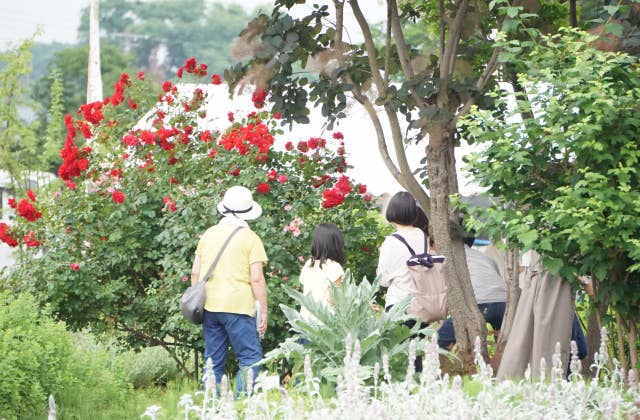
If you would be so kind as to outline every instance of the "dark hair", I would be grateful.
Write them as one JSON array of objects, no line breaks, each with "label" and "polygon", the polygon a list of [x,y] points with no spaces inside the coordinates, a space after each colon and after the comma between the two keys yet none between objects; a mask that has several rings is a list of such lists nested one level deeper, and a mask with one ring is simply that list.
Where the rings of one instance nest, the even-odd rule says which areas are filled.
[{"label": "dark hair", "polygon": [[390,222],[400,224],[398,225],[412,226],[417,217],[417,205],[413,196],[410,193],[402,191],[395,194],[389,201],[386,212],[386,219]]},{"label": "dark hair", "polygon": [[428,217],[422,208],[418,206],[416,210],[417,210],[416,217],[413,223],[413,226],[418,228],[428,235],[429,235],[428,229],[429,227],[429,221]]},{"label": "dark hair", "polygon": [[316,226],[313,233],[313,237],[311,245],[311,263],[314,264],[316,260],[320,262],[320,268],[325,263],[328,258],[342,265],[345,263],[344,250],[344,241],[343,236],[339,228],[334,223],[321,223]]},{"label": "dark hair", "polygon": [[470,247],[472,247],[475,241],[475,237],[473,236],[468,236],[463,239],[464,243]]}]

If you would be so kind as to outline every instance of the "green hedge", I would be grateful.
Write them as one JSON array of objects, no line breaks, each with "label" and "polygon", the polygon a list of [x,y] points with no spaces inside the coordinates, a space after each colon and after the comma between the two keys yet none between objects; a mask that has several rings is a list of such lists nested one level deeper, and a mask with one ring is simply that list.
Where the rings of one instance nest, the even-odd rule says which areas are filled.
[{"label": "green hedge", "polygon": [[25,294],[14,296],[7,292],[0,292],[0,399],[0,418],[10,419],[19,418],[42,418],[46,413],[48,396],[53,394],[58,404],[58,413],[62,414],[83,400],[85,404],[89,401],[96,409],[123,402],[130,387],[122,369],[104,347],[84,335],[75,336],[67,331],[63,323],[55,322],[46,311],[39,310],[34,298]]}]

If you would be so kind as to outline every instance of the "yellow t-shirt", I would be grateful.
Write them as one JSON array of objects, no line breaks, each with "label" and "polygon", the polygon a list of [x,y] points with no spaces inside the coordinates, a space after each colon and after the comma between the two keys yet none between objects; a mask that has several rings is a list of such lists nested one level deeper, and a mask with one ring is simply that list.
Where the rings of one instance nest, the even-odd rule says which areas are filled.
[{"label": "yellow t-shirt", "polygon": [[[206,285],[206,295],[205,310],[212,312],[226,312],[254,316],[255,302],[250,282],[250,264],[258,262],[266,262],[268,259],[261,240],[253,231],[246,227],[235,234],[223,252]],[[203,279],[224,242],[237,226],[229,224],[218,224],[209,228],[202,236],[197,246],[196,253],[200,260],[200,282]]]}]

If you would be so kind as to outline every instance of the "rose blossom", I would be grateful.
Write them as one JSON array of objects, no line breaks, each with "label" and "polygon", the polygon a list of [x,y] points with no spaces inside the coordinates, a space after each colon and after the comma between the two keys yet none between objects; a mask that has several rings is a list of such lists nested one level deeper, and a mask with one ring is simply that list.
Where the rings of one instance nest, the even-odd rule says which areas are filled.
[{"label": "rose blossom", "polygon": [[322,207],[326,209],[334,207],[339,205],[344,202],[344,193],[337,188],[333,188],[332,189],[328,189],[323,192]]},{"label": "rose blossom", "polygon": [[124,202],[125,198],[125,194],[118,190],[114,190],[112,194],[112,200],[117,203],[120,204],[121,204]]},{"label": "rose blossom", "polygon": [[259,194],[267,194],[270,190],[270,186],[268,183],[262,182],[257,185],[256,189]]}]

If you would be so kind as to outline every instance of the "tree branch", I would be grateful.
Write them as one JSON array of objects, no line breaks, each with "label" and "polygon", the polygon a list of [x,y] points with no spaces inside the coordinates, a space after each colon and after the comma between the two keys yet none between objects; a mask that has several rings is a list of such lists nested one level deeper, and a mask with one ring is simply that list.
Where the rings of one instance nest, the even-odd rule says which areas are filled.
[{"label": "tree branch", "polygon": [[[404,147],[402,133],[398,119],[397,112],[387,105],[385,109],[390,125],[393,143],[399,167],[405,181],[400,183],[409,192],[421,203],[429,203],[430,200],[424,189],[417,181],[413,175],[412,171],[408,164]],[[427,214],[430,212],[430,205],[426,205],[424,209]]]},{"label": "tree branch", "polygon": [[377,62],[377,53],[370,28],[361,10],[357,0],[349,0],[352,9],[355,17],[363,33],[366,50],[373,80],[378,90],[380,96],[385,97],[387,92],[387,88],[381,75]]},{"label": "tree branch", "polygon": [[[400,64],[406,79],[409,80],[413,79],[415,75],[411,62],[409,50],[405,40],[397,9],[397,2],[394,0],[388,0],[388,17],[395,42]],[[416,105],[420,110],[424,110],[426,106],[423,99],[416,93],[414,85],[409,88]],[[388,39],[387,44],[388,48],[390,48],[390,42]]]},{"label": "tree branch", "polygon": [[[438,96],[438,104],[441,108],[445,106],[448,101],[448,81],[449,77],[452,73],[452,66],[455,66],[455,57],[458,48],[461,29],[463,20],[467,10],[469,0],[461,0],[457,10],[447,38],[442,56],[440,58],[440,82],[441,84]],[[441,1],[441,8],[445,6]],[[443,13],[443,9],[441,9],[441,13]]]},{"label": "tree branch", "polygon": [[[498,57],[501,50],[500,48],[494,48],[491,56],[483,72],[476,82],[476,90],[479,92],[483,90],[490,79],[491,75],[495,72],[498,66]],[[449,130],[455,129],[458,120],[469,112],[471,108],[475,103],[476,99],[475,94],[470,96],[450,122]]]},{"label": "tree branch", "polygon": [[169,350],[170,346],[179,346],[179,344],[165,341],[151,336],[147,334],[142,331],[134,329],[127,327],[124,323],[120,324],[116,322],[114,325],[117,330],[132,334],[147,341],[148,344],[152,346],[154,345],[158,345],[165,349],[169,354],[186,374],[189,374],[189,371],[184,362],[177,357],[174,352]]}]

